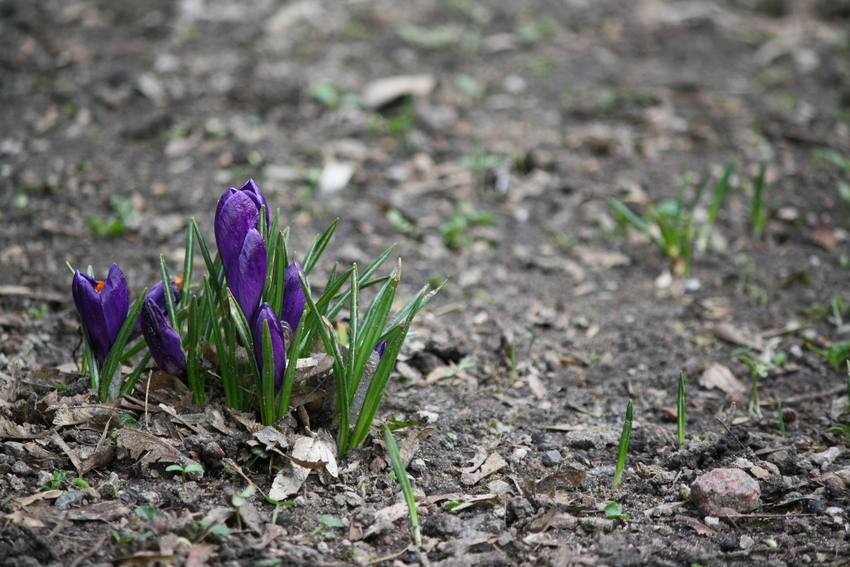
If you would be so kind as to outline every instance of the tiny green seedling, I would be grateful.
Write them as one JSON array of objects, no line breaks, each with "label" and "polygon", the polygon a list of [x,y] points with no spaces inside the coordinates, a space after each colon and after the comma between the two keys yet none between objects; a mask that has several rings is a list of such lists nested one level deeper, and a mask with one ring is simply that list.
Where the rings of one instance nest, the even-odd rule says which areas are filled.
[{"label": "tiny green seedling", "polygon": [[616,502],[610,502],[604,506],[604,510],[606,517],[610,519],[619,519],[624,521],[629,519],[629,515],[623,513],[622,505]]},{"label": "tiny green seedling", "polygon": [[738,357],[738,360],[744,364],[749,368],[751,377],[751,395],[748,408],[749,413],[761,417],[761,413],[758,390],[758,379],[767,377],[769,368],[768,364],[752,356],[746,354]]},{"label": "tiny green seedling", "polygon": [[[324,515],[319,518],[320,525],[313,530],[309,535],[314,536],[318,534],[327,528],[346,528],[345,524],[339,519],[333,516],[328,515]],[[331,531],[324,531],[322,534],[325,539],[332,539],[336,537],[335,533]]]},{"label": "tiny green seedling", "polygon": [[137,517],[144,520],[152,520],[156,518],[157,514],[157,510],[152,506],[138,506],[134,511]]},{"label": "tiny green seedling", "polygon": [[632,427],[633,415],[633,402],[629,400],[626,411],[625,420],[620,438],[615,473],[612,487],[616,490],[620,488],[622,476],[626,461]]},{"label": "tiny green seedling", "polygon": [[759,173],[754,182],[754,190],[751,211],[751,220],[753,231],[753,236],[757,239],[761,239],[768,222],[768,214],[764,204],[764,194],[765,178],[767,163],[762,163]]},{"label": "tiny green seedling", "polygon": [[169,472],[175,471],[180,472],[183,482],[185,483],[187,474],[194,472],[204,473],[204,469],[200,465],[194,464],[187,465],[185,468],[177,464],[169,465],[165,470]]},{"label": "tiny green seedling", "polygon": [[294,505],[294,501],[282,501],[276,500],[267,496],[266,501],[275,506],[275,508],[272,514],[271,524],[276,524],[279,512],[281,508],[285,507],[289,507]]},{"label": "tiny green seedling", "polygon": [[79,487],[83,489],[87,489],[91,488],[91,487],[88,482],[81,478],[76,478],[71,481],[74,485]]},{"label": "tiny green seedling", "polygon": [[686,431],[686,407],[685,398],[684,377],[683,372],[680,371],[678,386],[677,405],[677,431],[678,445],[680,450],[684,448]]},{"label": "tiny green seedling", "polygon": [[61,470],[57,470],[52,473],[52,477],[48,484],[39,488],[38,488],[37,492],[47,491],[60,489],[64,480],[67,475],[67,471]]},{"label": "tiny green seedling", "polygon": [[247,499],[254,495],[257,491],[256,485],[250,484],[242,491],[233,495],[231,499],[231,502],[235,509],[235,514],[236,516],[238,529],[242,531],[241,512],[241,508],[247,501]]}]

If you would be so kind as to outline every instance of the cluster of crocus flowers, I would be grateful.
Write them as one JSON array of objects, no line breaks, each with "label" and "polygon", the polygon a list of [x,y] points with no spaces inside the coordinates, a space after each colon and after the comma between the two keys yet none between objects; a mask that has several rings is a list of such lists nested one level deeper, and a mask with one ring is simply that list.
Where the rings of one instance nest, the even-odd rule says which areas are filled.
[{"label": "cluster of crocus flowers", "polygon": [[72,284],[72,294],[83,323],[84,333],[98,363],[102,365],[114,344],[129,312],[129,290],[123,273],[117,264],[113,264],[105,280],[100,281],[78,270],[74,274]]}]

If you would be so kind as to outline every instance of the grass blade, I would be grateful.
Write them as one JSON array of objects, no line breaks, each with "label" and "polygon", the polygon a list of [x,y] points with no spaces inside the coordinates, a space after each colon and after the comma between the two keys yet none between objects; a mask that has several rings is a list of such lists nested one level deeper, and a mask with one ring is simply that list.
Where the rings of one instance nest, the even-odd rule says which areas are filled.
[{"label": "grass blade", "polygon": [[189,306],[191,297],[190,292],[192,284],[194,265],[194,256],[195,252],[194,239],[195,233],[191,226],[186,229],[186,242],[184,259],[183,274],[182,292],[180,304],[181,310]]},{"label": "grass blade", "polygon": [[625,205],[616,199],[610,199],[608,202],[610,207],[618,213],[637,230],[649,237],[658,248],[666,253],[666,247],[665,242],[658,237],[650,228],[650,225],[642,218],[638,216]]},{"label": "grass blade", "polygon": [[621,484],[622,475],[625,465],[630,439],[633,417],[633,402],[629,400],[626,411],[626,415],[623,429],[621,433],[618,450],[618,454],[613,484],[613,489],[618,490]]},{"label": "grass blade", "polygon": [[327,246],[337,227],[339,219],[336,219],[323,234],[318,236],[314,239],[305,256],[302,266],[308,276]]},{"label": "grass blade", "polygon": [[170,274],[163,255],[160,255],[160,271],[166,305],[170,324],[179,334],[180,332],[177,316],[175,308],[172,284]]},{"label": "grass blade", "polygon": [[202,321],[199,304],[197,297],[193,296],[188,306],[188,325],[186,346],[187,356],[187,374],[188,384],[193,396],[193,403],[197,405],[203,405],[205,395],[204,391],[205,387],[204,377],[201,368],[202,347],[201,342],[201,333]]},{"label": "grass blade", "polygon": [[684,448],[686,429],[686,406],[685,399],[684,376],[682,371],[680,371],[678,386],[677,405],[677,430],[678,446],[680,450]]},{"label": "grass blade", "polygon": [[409,514],[414,542],[417,547],[421,547],[422,542],[418,518],[418,513],[412,487],[408,477],[396,442],[389,428],[385,424],[384,428],[384,438],[386,443],[388,455],[392,464],[393,470],[397,481],[401,487],[408,510]]},{"label": "grass blade", "polygon": [[130,394],[137,383],[142,373],[149,363],[153,355],[148,350],[144,355],[133,371],[128,377],[122,386],[119,393],[119,397]]}]

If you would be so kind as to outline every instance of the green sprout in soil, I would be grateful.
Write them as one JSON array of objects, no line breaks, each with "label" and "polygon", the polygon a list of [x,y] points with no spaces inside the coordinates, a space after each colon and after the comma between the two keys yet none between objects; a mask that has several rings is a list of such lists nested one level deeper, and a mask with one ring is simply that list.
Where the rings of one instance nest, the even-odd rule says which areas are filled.
[{"label": "green sprout in soil", "polygon": [[177,464],[173,464],[165,468],[166,472],[171,472],[176,471],[180,473],[184,484],[186,480],[186,475],[193,472],[204,473],[204,469],[200,465],[194,464],[187,465],[185,468]]},{"label": "green sprout in soil", "polygon": [[491,213],[479,210],[470,210],[465,206],[460,206],[459,210],[450,212],[449,219],[439,228],[447,247],[453,250],[460,250],[473,244],[474,239],[470,231],[475,226],[494,225],[496,222],[496,217]]},{"label": "green sprout in soil", "polygon": [[728,188],[734,165],[730,163],[726,167],[722,176],[715,186],[706,219],[698,229],[695,224],[695,212],[708,181],[707,175],[696,188],[694,197],[689,204],[685,204],[685,193],[689,185],[689,174],[685,174],[676,200],[666,200],[655,204],[651,203],[645,204],[643,215],[639,215],[617,199],[609,199],[609,204],[622,220],[650,238],[654,245],[673,261],[672,272],[677,275],[687,275],[690,270],[692,254],[698,240],[706,242]]},{"label": "green sprout in soil", "polygon": [[253,484],[249,484],[244,490],[233,495],[231,499],[231,502],[234,507],[238,529],[242,531],[241,508],[247,501],[247,500],[257,492],[257,487]]},{"label": "green sprout in soil", "polygon": [[760,402],[759,403],[758,385],[759,379],[767,377],[769,368],[769,365],[763,361],[748,354],[745,354],[737,358],[750,369],[751,383],[751,394],[748,407],[749,413],[761,417]]},{"label": "green sprout in soil", "polygon": [[387,448],[388,455],[391,462],[396,480],[401,487],[408,510],[415,545],[420,548],[422,544],[417,510],[412,487],[406,471],[396,442],[389,427],[384,426],[384,438]]},{"label": "green sprout in soil", "polygon": [[616,467],[613,482],[613,489],[619,489],[621,484],[623,469],[624,471],[632,427],[633,415],[633,402],[629,400],[626,411],[625,419],[619,443]]},{"label": "green sprout in soil", "polygon": [[610,502],[605,505],[604,510],[606,517],[610,519],[619,519],[624,521],[629,519],[629,515],[624,513],[622,505],[616,502]]},{"label": "green sprout in soil", "polygon": [[134,207],[131,197],[124,197],[117,195],[113,195],[110,200],[110,207],[114,213],[106,220],[101,220],[94,217],[89,217],[87,222],[95,237],[115,237],[123,235],[125,231],[126,221],[130,219],[134,216]]},{"label": "green sprout in soil", "polygon": [[751,221],[753,230],[753,234],[756,239],[761,239],[767,224],[768,218],[768,214],[764,204],[764,195],[765,177],[767,164],[763,163],[757,176],[754,182],[754,191],[751,210]]},{"label": "green sprout in soil", "polygon": [[681,370],[678,383],[677,408],[677,432],[678,446],[680,450],[684,448],[686,431],[686,404],[685,399],[684,376]]},{"label": "green sprout in soil", "polygon": [[60,489],[67,475],[67,471],[61,470],[53,471],[51,479],[45,486],[38,488],[37,492],[55,490]]},{"label": "green sprout in soil", "polygon": [[[315,536],[327,528],[344,528],[345,524],[339,519],[333,516],[328,515],[324,515],[319,518],[320,525],[308,534],[311,536]],[[321,534],[326,539],[334,539],[337,535],[331,531],[326,531]]]}]

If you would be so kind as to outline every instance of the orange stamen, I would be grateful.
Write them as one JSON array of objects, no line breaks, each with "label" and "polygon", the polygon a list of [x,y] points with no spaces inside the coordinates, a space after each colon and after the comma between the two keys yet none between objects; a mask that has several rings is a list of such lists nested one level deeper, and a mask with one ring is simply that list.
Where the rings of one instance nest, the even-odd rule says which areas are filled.
[{"label": "orange stamen", "polygon": [[181,275],[174,278],[174,284],[175,284],[177,288],[182,290],[184,278],[185,277]]},{"label": "orange stamen", "polygon": [[96,289],[97,292],[101,292],[102,289],[105,283],[104,281],[98,281],[98,282],[95,289]]}]

